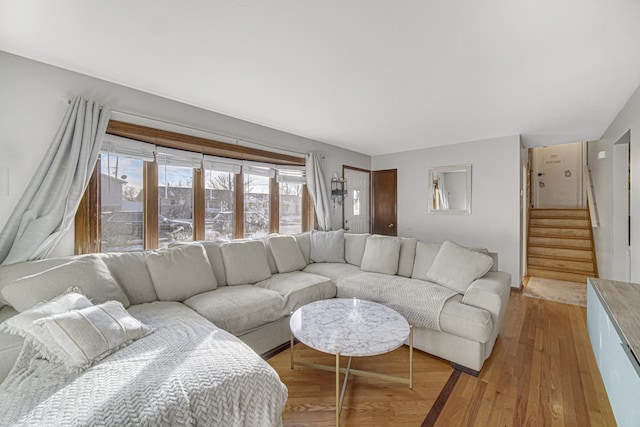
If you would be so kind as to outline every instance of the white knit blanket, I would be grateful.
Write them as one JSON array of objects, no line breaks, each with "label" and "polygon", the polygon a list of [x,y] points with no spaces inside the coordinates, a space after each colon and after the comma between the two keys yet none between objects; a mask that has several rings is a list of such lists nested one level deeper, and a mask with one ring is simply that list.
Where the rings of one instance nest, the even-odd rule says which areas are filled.
[{"label": "white knit blanket", "polygon": [[39,358],[33,349],[26,344],[14,368],[0,387],[0,425],[81,426],[278,426],[282,424],[281,416],[287,397],[287,390],[275,371],[246,345],[228,333],[218,328],[183,304],[168,302],[157,302],[130,307],[130,313],[154,329],[154,333],[127,346],[80,374],[67,373],[62,366]]},{"label": "white knit blanket", "polygon": [[433,329],[441,331],[439,322],[440,314],[447,300],[457,294],[455,291],[431,282],[397,276],[368,272],[360,272],[338,279],[338,289],[337,296],[343,298],[359,298],[383,304],[397,311],[411,324],[415,326]]}]

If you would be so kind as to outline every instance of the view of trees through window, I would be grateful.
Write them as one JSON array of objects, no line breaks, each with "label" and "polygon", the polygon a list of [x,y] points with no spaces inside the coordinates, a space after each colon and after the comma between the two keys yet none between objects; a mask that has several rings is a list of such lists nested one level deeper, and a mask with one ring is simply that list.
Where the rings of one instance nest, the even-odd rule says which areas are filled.
[{"label": "view of trees through window", "polygon": [[158,170],[158,247],[166,247],[172,242],[193,240],[193,168],[179,166],[159,165]]},{"label": "view of trees through window", "polygon": [[[237,237],[236,214],[236,201],[239,196],[243,204],[243,236],[249,238],[265,236],[275,229],[281,234],[302,233],[303,180],[298,175],[296,180],[277,175],[273,168],[257,168],[240,176],[243,183],[241,194],[236,194],[236,180],[241,169],[238,163],[220,167],[226,172],[205,169],[201,172],[190,163],[161,159],[151,163],[152,156],[137,158],[133,153],[101,153],[100,164],[100,203],[101,223],[100,232],[101,252],[119,252],[168,247],[172,242],[193,241],[195,235],[204,236],[204,240],[229,240]],[[144,182],[153,188],[148,189],[151,198],[157,193],[157,242],[153,237],[155,230],[149,230],[150,224],[145,224],[145,207],[150,203],[156,204],[155,200],[145,200]],[[198,224],[194,223],[195,200],[204,212],[199,215]],[[278,193],[275,198],[280,204],[272,209],[272,189]],[[145,179],[146,173],[157,174],[157,181]],[[271,212],[278,212],[278,217],[271,218]],[[194,185],[195,178],[203,179]],[[145,230],[150,234],[145,239]]]},{"label": "view of trees through window", "polygon": [[103,154],[101,158],[101,178],[100,182],[101,194],[101,243],[103,252],[142,250],[144,246],[143,240],[144,232],[142,211],[143,185],[142,177],[143,171],[143,161],[111,154]]}]

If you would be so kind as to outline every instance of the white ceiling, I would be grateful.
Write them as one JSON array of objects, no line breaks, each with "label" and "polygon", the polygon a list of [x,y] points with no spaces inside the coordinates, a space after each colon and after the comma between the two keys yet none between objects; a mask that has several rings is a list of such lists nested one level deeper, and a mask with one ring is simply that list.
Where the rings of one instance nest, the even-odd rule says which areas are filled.
[{"label": "white ceiling", "polygon": [[205,0],[176,1],[162,0],[0,0],[0,50],[2,50],[267,126],[373,155],[521,133],[527,146],[598,139],[640,83],[640,2],[636,0]]}]

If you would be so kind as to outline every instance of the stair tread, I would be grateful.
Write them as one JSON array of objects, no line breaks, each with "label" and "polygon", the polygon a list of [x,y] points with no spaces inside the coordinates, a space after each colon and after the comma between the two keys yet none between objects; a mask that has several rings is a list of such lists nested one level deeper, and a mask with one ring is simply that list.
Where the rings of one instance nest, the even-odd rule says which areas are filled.
[{"label": "stair tread", "polygon": [[563,245],[543,244],[529,244],[529,247],[545,248],[554,249],[565,249],[578,250],[591,252],[593,248],[589,247],[580,247]]},{"label": "stair tread", "polygon": [[583,259],[574,257],[558,256],[554,255],[534,254],[528,254],[527,257],[530,258],[538,258],[556,260],[569,261],[576,262],[593,263],[593,259]]},{"label": "stair tread", "polygon": [[528,266],[528,270],[540,270],[557,272],[562,273],[581,274],[585,275],[594,274],[593,270],[588,271],[584,270],[579,270],[567,268],[558,268],[554,267],[542,266],[532,265],[534,266]]},{"label": "stair tread", "polygon": [[541,225],[533,225],[533,224],[528,228],[533,229],[568,229],[583,230],[587,230],[591,228],[592,227],[586,226],[577,226],[555,225],[549,225],[545,224]]},{"label": "stair tread", "polygon": [[550,235],[537,235],[530,233],[529,232],[529,237],[539,237],[553,239],[558,239],[579,240],[591,240],[591,237],[575,236],[570,236]]}]

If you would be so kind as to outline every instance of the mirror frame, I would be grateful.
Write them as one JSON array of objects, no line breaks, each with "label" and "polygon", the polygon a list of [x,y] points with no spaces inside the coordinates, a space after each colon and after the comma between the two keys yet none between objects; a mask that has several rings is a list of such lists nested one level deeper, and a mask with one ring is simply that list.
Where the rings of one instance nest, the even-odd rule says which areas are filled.
[{"label": "mirror frame", "polygon": [[[472,183],[471,178],[472,168],[472,164],[465,164],[463,165],[459,165],[435,167],[429,169],[428,178],[429,197],[428,202],[428,212],[438,214],[456,214],[471,215],[471,188]],[[466,196],[466,204],[465,209],[434,209],[433,203],[435,190],[434,187],[433,182],[436,175],[445,172],[465,172]]]}]

